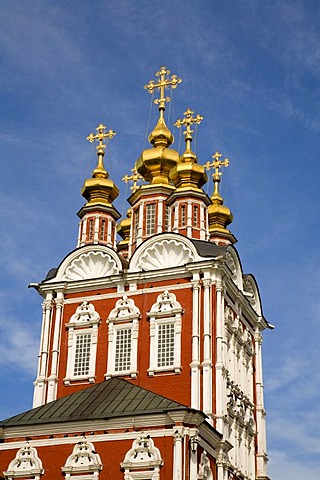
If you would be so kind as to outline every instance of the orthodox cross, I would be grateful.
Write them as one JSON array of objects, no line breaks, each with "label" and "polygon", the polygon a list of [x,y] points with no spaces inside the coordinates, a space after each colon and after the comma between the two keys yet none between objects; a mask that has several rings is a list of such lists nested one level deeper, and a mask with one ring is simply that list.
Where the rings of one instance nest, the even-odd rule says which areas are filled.
[{"label": "orthodox cross", "polygon": [[214,168],[214,172],[212,175],[213,180],[214,184],[214,195],[219,195],[219,191],[218,187],[222,173],[218,169],[223,166],[228,167],[229,165],[229,160],[230,159],[226,158],[223,160],[221,160],[222,154],[218,152],[214,152],[216,153],[212,156],[213,160],[212,162],[208,161],[205,165],[206,170],[210,170],[210,168]]},{"label": "orthodox cross", "polygon": [[104,168],[103,159],[105,152],[106,145],[102,143],[105,138],[112,138],[115,136],[116,132],[112,130],[106,131],[106,126],[101,123],[96,129],[97,133],[95,136],[92,132],[86,139],[91,143],[95,141],[99,142],[96,147],[98,156],[98,163],[97,167],[93,170],[93,177],[104,177],[108,178],[108,174]]},{"label": "orthodox cross", "polygon": [[159,110],[162,117],[165,108],[165,103],[170,101],[170,97],[165,97],[165,91],[170,85],[172,89],[175,89],[178,84],[182,82],[182,79],[177,77],[176,75],[172,75],[170,79],[169,77],[170,71],[164,66],[162,66],[159,71],[155,74],[159,79],[158,81],[150,80],[148,84],[143,87],[151,94],[152,94],[155,89],[159,90],[160,94],[159,98],[154,100],[154,103],[159,105]]},{"label": "orthodox cross", "polygon": [[133,181],[133,185],[130,188],[132,191],[133,194],[139,187],[137,184],[138,180],[142,179],[143,178],[138,172],[135,166],[132,170],[131,168],[132,175],[125,175],[122,179],[126,184],[130,181]]},{"label": "orthodox cross", "polygon": [[185,135],[186,147],[187,150],[190,150],[191,146],[192,137],[192,133],[195,131],[191,129],[192,124],[200,124],[204,117],[199,114],[196,115],[196,117],[193,117],[194,112],[189,107],[186,112],[183,113],[184,117],[181,121],[179,118],[174,125],[179,128],[183,125],[186,125],[186,130],[182,133]]},{"label": "orthodox cross", "polygon": [[95,136],[92,132],[86,139],[91,143],[92,143],[96,140],[100,143],[96,147],[97,151],[98,149],[98,153],[102,153],[101,151],[105,152],[104,151],[106,147],[107,146],[103,144],[103,140],[106,138],[112,138],[115,136],[116,132],[110,129],[107,133],[106,130],[106,126],[101,123],[96,129],[97,133],[98,132]]}]

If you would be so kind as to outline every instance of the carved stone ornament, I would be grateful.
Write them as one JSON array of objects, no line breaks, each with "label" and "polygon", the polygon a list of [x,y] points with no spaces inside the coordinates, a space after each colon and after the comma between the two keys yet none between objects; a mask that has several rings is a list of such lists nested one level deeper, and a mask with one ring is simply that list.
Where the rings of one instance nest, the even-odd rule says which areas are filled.
[{"label": "carved stone ornament", "polygon": [[38,455],[36,448],[32,447],[27,443],[27,445],[18,450],[15,459],[11,461],[6,472],[4,472],[5,477],[9,479],[14,478],[30,478],[39,479],[44,472],[41,461]]},{"label": "carved stone ornament", "polygon": [[226,253],[227,265],[231,271],[232,273],[232,279],[237,286],[241,291],[243,290],[243,286],[242,271],[240,263],[236,253],[235,250],[230,248]]},{"label": "carved stone ornament", "polygon": [[261,315],[261,306],[257,287],[255,283],[255,281],[251,274],[246,277],[245,282],[244,288],[245,286],[245,291],[249,294],[248,299],[252,307],[256,312],[259,315]]},{"label": "carved stone ornament", "polygon": [[169,314],[182,313],[182,309],[180,303],[176,300],[176,296],[172,293],[170,293],[166,289],[163,294],[160,294],[157,298],[157,303],[153,304],[149,313],[148,312],[148,316],[157,316],[154,314],[164,314],[168,313]]},{"label": "carved stone ornament", "polygon": [[78,280],[90,278],[97,278],[104,277],[117,274],[118,271],[115,260],[109,255],[105,253],[101,252],[96,252],[92,251],[81,255],[72,262],[66,270],[64,275],[63,280]]},{"label": "carved stone ornament", "polygon": [[125,320],[131,320],[136,318],[140,318],[140,310],[136,307],[133,299],[129,299],[126,294],[122,298],[117,301],[114,309],[110,312],[108,320],[114,322],[118,320],[124,321]]},{"label": "carved stone ornament", "polygon": [[133,441],[132,447],[126,454],[124,460],[121,464],[122,468],[131,470],[152,467],[159,467],[163,465],[163,461],[161,457],[160,452],[158,448],[154,446],[154,441],[149,437],[151,436],[143,434]]},{"label": "carved stone ornament", "polygon": [[81,280],[105,277],[113,275],[117,275],[122,268],[122,263],[116,252],[109,247],[100,245],[91,245],[83,247],[77,249],[67,256],[61,264],[58,269],[55,277],[49,280],[48,283],[60,281],[70,281]]},{"label": "carved stone ornament", "polygon": [[212,472],[210,466],[210,462],[206,451],[202,451],[204,452],[201,455],[201,457],[198,472],[198,479],[201,480],[210,480],[212,477]]},{"label": "carved stone ornament", "polygon": [[184,242],[179,239],[167,238],[161,239],[157,237],[152,239],[153,241],[142,250],[138,250],[136,256],[133,260],[130,269],[137,271],[148,271],[152,270],[170,268],[187,264],[195,260],[195,255],[191,248]]},{"label": "carved stone ornament", "polygon": [[90,442],[85,439],[83,439],[74,446],[72,454],[68,458],[65,464],[62,468],[62,471],[70,476],[70,474],[75,474],[89,472],[99,472],[102,468],[102,463],[99,454],[95,450],[93,443]]},{"label": "carved stone ornament", "polygon": [[84,326],[88,325],[88,326],[99,323],[100,319],[99,314],[95,310],[94,305],[86,301],[78,306],[75,313],[70,319],[69,325],[80,326]]}]

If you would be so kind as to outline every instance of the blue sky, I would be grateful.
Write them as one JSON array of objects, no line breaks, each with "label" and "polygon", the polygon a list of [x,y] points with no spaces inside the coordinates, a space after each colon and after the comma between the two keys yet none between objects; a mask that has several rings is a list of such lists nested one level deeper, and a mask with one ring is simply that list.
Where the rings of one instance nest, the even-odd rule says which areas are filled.
[{"label": "blue sky", "polygon": [[[1,105],[0,249],[1,254],[0,295],[1,312],[0,329],[0,417],[4,418],[31,407],[40,331],[41,298],[26,285],[40,280],[77,244],[77,212],[84,202],[80,194],[81,185],[95,165],[94,147],[84,139],[101,121],[117,132],[108,149],[107,170],[122,192],[116,204],[121,213],[126,213],[128,190],[121,179],[131,168],[145,146],[151,98],[143,87],[163,64],[184,80],[175,91],[168,121],[169,126],[189,107],[205,117],[198,129],[196,152],[201,163],[205,163],[217,149],[230,158],[230,166],[224,173],[221,189],[225,202],[235,215],[231,230],[239,240],[237,245],[245,273],[254,273],[259,284],[266,318],[277,327],[273,332],[266,332],[264,343],[265,391],[268,427],[269,473],[273,480],[312,480],[319,478],[320,431],[318,427],[320,386],[319,349],[320,301],[319,239],[320,229],[317,211],[320,199],[319,181],[320,121],[320,5],[318,1],[240,0],[128,1],[86,0],[1,0],[0,37],[2,64],[0,101]],[[155,115],[153,110],[148,130],[153,126]],[[176,130],[175,146],[179,145],[179,134]]]}]

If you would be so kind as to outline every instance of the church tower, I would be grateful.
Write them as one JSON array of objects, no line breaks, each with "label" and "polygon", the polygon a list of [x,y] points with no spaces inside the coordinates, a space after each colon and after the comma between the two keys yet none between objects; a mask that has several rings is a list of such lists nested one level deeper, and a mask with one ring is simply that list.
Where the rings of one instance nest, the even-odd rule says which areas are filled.
[{"label": "church tower", "polygon": [[[174,126],[184,129],[185,149],[181,155],[172,146],[174,138],[165,120],[166,103],[170,102],[169,89],[175,89],[182,80],[162,66],[155,76],[145,87],[148,92],[160,94],[155,102],[159,110],[159,118],[149,137],[151,147],[144,150],[132,167],[132,175],[126,175],[122,180],[132,183],[127,216],[116,224],[121,216],[112,203],[120,192],[105,168],[106,141],[114,138],[115,132],[101,123],[86,139],[97,144],[97,164],[90,179],[85,180],[81,192],[86,202],[79,212],[79,233],[75,249],[64,258],[58,267],[51,270],[44,281],[33,285],[43,299],[43,312],[37,376],[34,385],[34,408],[0,423],[0,468],[7,479],[120,480],[267,480],[266,465],[267,461],[261,349],[263,331],[271,327],[263,315],[257,282],[251,274],[244,274],[238,253],[234,246],[237,240],[228,228],[233,218],[219,191],[222,169],[230,164],[218,151],[203,165],[192,148],[193,126],[200,124],[204,117],[188,108]],[[206,172],[212,170],[214,189],[210,198],[202,188],[208,180]]]}]

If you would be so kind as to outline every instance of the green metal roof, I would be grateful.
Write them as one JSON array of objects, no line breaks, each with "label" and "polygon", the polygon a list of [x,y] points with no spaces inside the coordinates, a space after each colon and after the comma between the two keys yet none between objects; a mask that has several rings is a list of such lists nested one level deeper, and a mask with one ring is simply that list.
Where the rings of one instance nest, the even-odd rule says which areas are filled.
[{"label": "green metal roof", "polygon": [[116,417],[120,417],[156,413],[162,413],[169,410],[192,409],[155,393],[132,384],[124,379],[113,378],[111,379],[81,390],[80,391],[58,399],[52,402],[30,410],[0,422],[0,427],[5,427],[54,423],[82,420],[106,419]]}]

